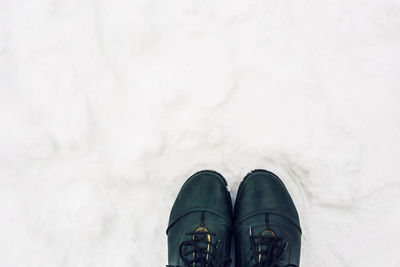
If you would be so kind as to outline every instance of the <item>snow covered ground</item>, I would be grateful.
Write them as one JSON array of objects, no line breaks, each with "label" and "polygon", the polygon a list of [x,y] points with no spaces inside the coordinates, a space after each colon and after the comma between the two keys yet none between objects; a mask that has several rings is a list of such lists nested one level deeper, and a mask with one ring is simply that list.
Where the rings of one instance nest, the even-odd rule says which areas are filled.
[{"label": "snow covered ground", "polygon": [[167,263],[166,228],[170,208],[181,185],[194,172],[203,169],[213,169],[222,173],[228,181],[233,199],[243,176],[253,168],[264,168],[275,172],[284,180],[299,209],[303,230],[302,266],[317,267],[349,266],[353,267],[400,266],[399,240],[400,236],[400,2],[395,0],[249,0],[245,1],[147,0],[140,1],[70,0],[1,0],[0,8],[0,267],[120,267],[163,266]]}]

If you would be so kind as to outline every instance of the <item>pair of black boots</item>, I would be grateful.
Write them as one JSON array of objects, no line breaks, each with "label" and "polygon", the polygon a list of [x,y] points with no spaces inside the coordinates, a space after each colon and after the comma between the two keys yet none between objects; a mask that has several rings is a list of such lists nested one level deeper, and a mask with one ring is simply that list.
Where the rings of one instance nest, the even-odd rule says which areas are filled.
[{"label": "pair of black boots", "polygon": [[234,211],[233,212],[230,194],[227,189],[227,182],[219,173],[212,171],[201,171],[191,176],[185,183],[179,193],[172,208],[167,231],[168,239],[168,255],[169,267],[226,267],[231,265],[230,253],[232,233],[235,237],[235,267],[299,267],[301,240],[301,231],[298,214],[294,204],[283,182],[273,173],[263,170],[254,170],[245,177],[238,190]]}]

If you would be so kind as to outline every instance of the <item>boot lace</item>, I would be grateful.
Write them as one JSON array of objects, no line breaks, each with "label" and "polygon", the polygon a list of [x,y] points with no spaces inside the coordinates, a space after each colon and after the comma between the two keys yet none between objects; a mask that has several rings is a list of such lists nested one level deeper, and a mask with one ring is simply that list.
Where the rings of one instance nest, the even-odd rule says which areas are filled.
[{"label": "boot lace", "polygon": [[226,267],[230,265],[231,259],[227,258],[217,259],[217,251],[220,243],[220,239],[216,243],[211,242],[211,237],[217,234],[207,231],[197,231],[186,233],[186,235],[193,237],[188,240],[184,241],[180,244],[179,253],[180,257],[185,265],[185,267]]},{"label": "boot lace", "polygon": [[285,266],[278,265],[279,261],[281,261],[283,255],[288,245],[283,239],[275,236],[271,236],[260,234],[256,235],[252,234],[252,231],[250,227],[250,242],[252,254],[251,259],[255,261],[254,267],[298,267],[297,265],[291,264],[283,265]]}]

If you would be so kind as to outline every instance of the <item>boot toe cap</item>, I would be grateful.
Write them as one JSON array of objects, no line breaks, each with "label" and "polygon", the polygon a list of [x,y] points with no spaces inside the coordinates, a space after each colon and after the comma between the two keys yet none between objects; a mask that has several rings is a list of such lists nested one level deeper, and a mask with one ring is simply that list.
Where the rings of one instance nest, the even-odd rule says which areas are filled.
[{"label": "boot toe cap", "polygon": [[239,220],[247,216],[258,212],[263,213],[275,213],[284,215],[299,225],[299,219],[297,211],[288,191],[282,181],[273,173],[263,170],[255,170],[247,175],[240,186],[235,206],[235,218]]},{"label": "boot toe cap", "polygon": [[227,190],[227,184],[224,178],[219,173],[212,171],[200,171],[189,178],[183,186],[178,195],[172,208],[170,219],[170,223],[189,212],[196,211],[206,211],[213,212],[224,217],[225,218],[230,220],[232,213],[232,205],[229,193]]}]

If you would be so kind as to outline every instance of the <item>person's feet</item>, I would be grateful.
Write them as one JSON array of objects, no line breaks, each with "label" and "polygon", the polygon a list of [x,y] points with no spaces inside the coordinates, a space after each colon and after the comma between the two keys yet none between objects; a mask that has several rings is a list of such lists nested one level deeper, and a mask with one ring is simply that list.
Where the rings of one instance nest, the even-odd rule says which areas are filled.
[{"label": "person's feet", "polygon": [[263,170],[255,170],[247,175],[240,185],[237,196],[234,213],[235,223],[235,247],[236,252],[235,257],[236,267],[272,267],[299,266],[301,242],[301,231],[298,214],[294,204],[288,192],[283,183],[277,176],[270,172]]},{"label": "person's feet", "polygon": [[232,205],[230,195],[226,187],[227,185],[225,180],[219,173],[212,171],[201,171],[190,177],[183,186],[176,199],[171,212],[167,231],[168,239],[168,258],[169,266],[190,267],[225,267],[230,265],[230,255],[232,228]]},{"label": "person's feet", "polygon": [[299,267],[301,240],[301,231],[298,214],[294,204],[282,181],[273,173],[263,170],[255,170],[247,175],[240,185],[236,199],[234,215],[232,215],[232,207],[230,195],[226,188],[226,180],[219,174],[212,171],[202,171],[195,174],[187,180],[180,191],[172,209],[167,231],[168,237],[168,259],[170,267],[227,267],[232,262],[229,258],[230,252],[232,221],[233,216],[235,221],[234,225],[236,250],[236,267]]}]

